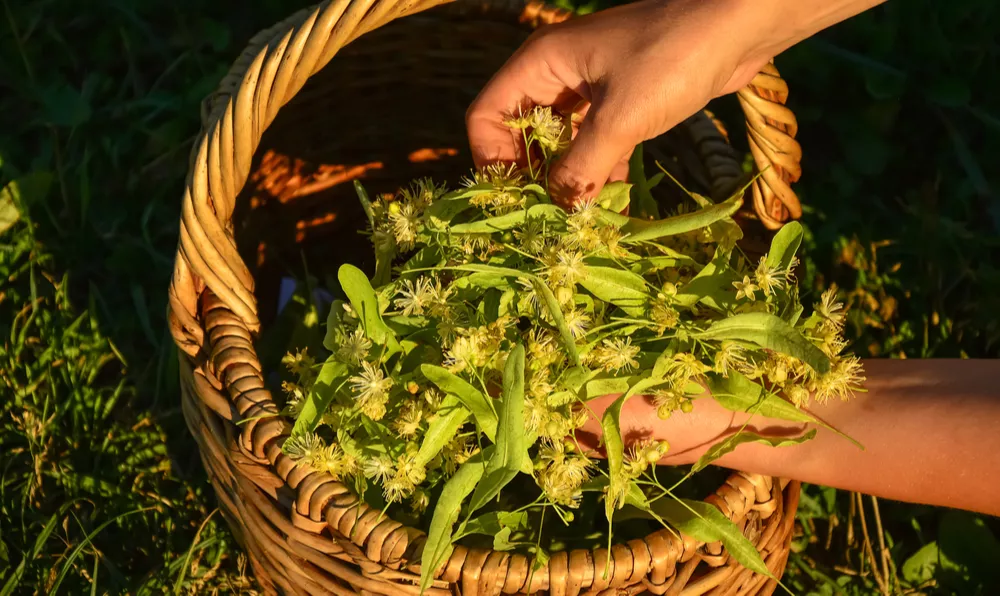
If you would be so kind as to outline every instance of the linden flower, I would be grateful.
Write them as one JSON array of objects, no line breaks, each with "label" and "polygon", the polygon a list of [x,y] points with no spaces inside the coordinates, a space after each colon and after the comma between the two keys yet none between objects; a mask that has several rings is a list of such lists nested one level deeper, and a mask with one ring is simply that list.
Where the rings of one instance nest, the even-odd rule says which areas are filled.
[{"label": "linden flower", "polygon": [[373,420],[380,420],[385,414],[385,407],[388,400],[388,392],[393,384],[393,379],[385,377],[381,369],[366,361],[361,363],[363,369],[360,374],[349,378],[357,402],[362,412]]},{"label": "linden flower", "polygon": [[425,178],[415,181],[408,189],[402,189],[400,194],[403,201],[412,203],[420,210],[427,208],[435,200],[445,193],[445,189],[444,185],[437,186],[430,178]]},{"label": "linden flower", "polygon": [[423,411],[420,402],[414,400],[406,402],[397,417],[393,422],[393,428],[398,432],[401,437],[410,438],[417,436],[423,417]]},{"label": "linden flower", "polygon": [[430,388],[423,391],[421,395],[427,407],[431,412],[435,412],[440,408],[444,398],[444,396],[442,392],[434,388]]},{"label": "linden flower", "polygon": [[624,258],[630,253],[619,245],[623,237],[619,230],[612,226],[604,226],[597,228],[602,242],[610,255],[616,258]]},{"label": "linden flower", "polygon": [[677,310],[668,304],[666,298],[663,294],[659,294],[653,303],[650,310],[650,318],[657,327],[658,333],[662,335],[666,330],[675,328],[679,322],[680,316]]},{"label": "linden flower", "polygon": [[533,129],[531,135],[542,147],[550,152],[556,152],[564,146],[565,142],[562,138],[565,128],[561,118],[553,114],[550,107],[544,107],[536,106],[530,114],[530,127]]},{"label": "linden flower", "polygon": [[545,247],[544,222],[541,217],[529,217],[519,229],[515,229],[513,233],[518,242],[518,247],[522,250],[531,254],[538,254],[542,252]]},{"label": "linden flower", "polygon": [[719,349],[715,354],[713,370],[724,377],[728,377],[730,370],[741,370],[746,367],[747,362],[745,354],[745,349],[740,345],[731,341],[723,341]]},{"label": "linden flower", "polygon": [[550,412],[544,397],[536,397],[532,396],[525,399],[523,414],[524,419],[525,431],[532,433],[537,433],[543,423],[550,417]]},{"label": "linden flower", "polygon": [[824,323],[828,325],[833,329],[839,331],[843,326],[846,314],[843,308],[843,304],[837,300],[838,289],[836,285],[831,285],[821,296],[821,301],[814,306],[815,312],[824,319]]},{"label": "linden flower", "polygon": [[362,329],[358,327],[351,333],[346,335],[338,348],[337,355],[339,359],[356,366],[360,365],[367,357],[372,344],[365,335]]},{"label": "linden flower", "polygon": [[458,435],[443,448],[439,456],[441,463],[441,468],[447,476],[453,475],[457,469],[476,453],[478,449],[471,441],[467,435]]},{"label": "linden flower", "polygon": [[539,451],[539,464],[541,468],[536,476],[538,485],[549,499],[557,504],[573,508],[578,506],[582,493],[581,488],[584,483],[591,479],[594,463],[585,455],[575,452],[575,448],[569,441],[546,439],[541,440]]},{"label": "linden flower", "polygon": [[830,371],[813,380],[810,387],[813,391],[815,399],[820,403],[824,403],[834,397],[846,400],[852,396],[854,391],[858,390],[864,381],[863,370],[860,360],[855,356],[831,358],[831,367]]},{"label": "linden flower", "polygon": [[784,287],[786,279],[786,273],[780,269],[767,265],[766,258],[762,256],[754,273],[754,280],[766,297],[771,296],[775,291]]},{"label": "linden flower", "polygon": [[383,490],[386,501],[392,503],[401,501],[412,494],[425,479],[426,473],[424,466],[417,462],[415,454],[408,454],[399,457],[396,463],[394,473],[391,478],[383,482]]},{"label": "linden flower", "polygon": [[470,255],[490,249],[492,245],[492,236],[488,233],[472,233],[468,234],[463,234],[461,238],[461,249],[466,255]]},{"label": "linden flower", "polygon": [[573,212],[567,218],[567,225],[572,230],[579,230],[584,228],[596,226],[600,221],[600,212],[595,200],[583,200],[575,205]]},{"label": "linden flower", "polygon": [[282,358],[282,362],[290,372],[299,377],[300,382],[307,383],[311,380],[314,374],[315,361],[308,353],[308,349],[297,350],[294,354],[288,353]]},{"label": "linden flower", "polygon": [[752,302],[756,301],[755,291],[759,288],[751,280],[749,276],[745,275],[742,282],[733,282],[732,284],[737,290],[736,300],[739,300],[745,297]]},{"label": "linden flower", "polygon": [[521,288],[518,299],[518,309],[520,313],[531,315],[539,315],[544,318],[548,313],[542,306],[541,298],[538,293],[534,284],[530,279],[519,278],[515,281]]},{"label": "linden flower", "polygon": [[451,287],[442,287],[441,281],[436,279],[434,284],[429,291],[427,311],[430,316],[442,318],[449,318],[452,314],[452,307],[449,301],[452,291]]},{"label": "linden flower", "polygon": [[334,444],[328,446],[315,456],[310,462],[313,468],[319,471],[328,473],[335,479],[339,480],[357,473],[357,462],[355,458],[346,453],[339,445]]},{"label": "linden flower", "polygon": [[325,452],[326,446],[322,438],[314,433],[304,433],[297,436],[293,436],[286,440],[282,447],[282,451],[295,462],[297,466],[308,465],[313,461],[325,457]]},{"label": "linden flower", "polygon": [[810,398],[810,394],[807,388],[800,385],[791,385],[786,387],[784,393],[794,405],[801,407],[807,404]]},{"label": "linden flower", "polygon": [[424,513],[430,505],[430,497],[426,491],[418,488],[413,493],[410,498],[409,505],[412,512],[419,515]]},{"label": "linden flower", "polygon": [[653,402],[657,409],[657,417],[663,420],[667,420],[675,410],[680,410],[684,413],[689,413],[693,408],[693,404],[687,397],[672,389],[660,389],[653,392]]},{"label": "linden flower", "polygon": [[608,485],[605,489],[605,493],[606,505],[613,510],[621,509],[624,506],[630,480],[629,472],[623,468],[621,471],[610,476]]},{"label": "linden flower", "polygon": [[403,280],[402,287],[398,291],[399,297],[394,300],[394,303],[397,308],[401,309],[404,316],[423,315],[426,309],[435,298],[434,289],[429,278],[425,277],[419,277],[415,282],[409,279]]},{"label": "linden flower", "polygon": [[710,370],[708,366],[701,362],[697,357],[690,353],[678,353],[673,356],[668,368],[668,372],[674,380],[681,384]]},{"label": "linden flower", "polygon": [[585,336],[592,321],[590,316],[581,309],[575,308],[564,314],[564,319],[569,330],[574,339],[579,339]]},{"label": "linden flower", "polygon": [[384,483],[390,478],[395,475],[395,469],[394,462],[387,455],[378,455],[380,456],[371,457],[365,460],[362,468],[362,472],[365,477],[380,483]]},{"label": "linden flower", "polygon": [[624,467],[631,479],[636,479],[646,471],[650,465],[654,465],[665,456],[669,449],[669,443],[666,441],[659,441],[651,439],[643,439],[634,444],[625,456],[624,463]]},{"label": "linden flower", "polygon": [[521,175],[518,171],[516,165],[512,164],[494,163],[478,171],[473,172],[472,178],[468,178],[464,181],[466,186],[472,186],[480,184],[487,184],[499,189],[521,186],[523,179]]},{"label": "linden flower", "polygon": [[389,213],[389,219],[393,236],[396,242],[401,249],[405,251],[413,248],[420,223],[419,213],[417,206],[410,202],[401,203],[397,201],[390,204]]},{"label": "linden flower", "polygon": [[566,239],[567,244],[574,247],[578,247],[587,251],[594,251],[601,247],[603,243],[603,239],[600,231],[596,228],[587,226],[579,229],[572,232]]},{"label": "linden flower", "polygon": [[533,370],[540,370],[547,369],[547,367],[559,364],[565,356],[558,343],[550,331],[543,329],[535,328],[528,332],[526,339],[527,350],[530,357],[528,363],[529,368]]},{"label": "linden flower", "polygon": [[570,287],[576,284],[576,282],[585,276],[586,270],[586,266],[584,262],[584,253],[577,251],[561,249],[556,252],[553,258],[547,260],[547,275],[549,280],[553,285]]},{"label": "linden flower", "polygon": [[466,336],[457,337],[449,350],[447,350],[445,356],[445,366],[451,373],[457,373],[465,370],[467,365],[477,358],[478,354],[478,349],[473,340]]},{"label": "linden flower", "polygon": [[623,369],[628,370],[638,367],[638,363],[635,358],[640,353],[640,348],[631,344],[631,338],[605,339],[599,347],[594,350],[594,360],[607,372],[617,372]]}]

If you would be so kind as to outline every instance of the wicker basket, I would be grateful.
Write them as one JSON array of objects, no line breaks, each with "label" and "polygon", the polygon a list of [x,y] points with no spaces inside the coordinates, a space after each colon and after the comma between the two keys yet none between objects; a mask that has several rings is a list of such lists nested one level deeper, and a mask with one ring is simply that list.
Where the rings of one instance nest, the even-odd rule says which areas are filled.
[{"label": "wicker basket", "polygon": [[[440,4],[439,0],[338,0],[298,14],[255,37],[203,108],[203,132],[194,149],[184,197],[179,248],[169,295],[171,331],[179,348],[183,411],[230,527],[248,554],[257,579],[269,594],[415,594],[424,533],[380,516],[329,476],[295,465],[280,450],[292,427],[271,398],[254,344],[260,328],[258,313],[274,313],[277,274],[303,249],[313,256],[340,246],[330,262],[361,259],[373,251],[352,232],[363,220],[349,180],[361,177],[372,192],[391,191],[416,176],[430,175],[450,181],[469,170],[462,114],[477,92],[535,26],[568,18],[566,12],[517,0],[461,2],[402,19]],[[530,575],[530,561],[522,555],[457,547],[428,593],[434,595],[557,594],[770,594],[777,584],[740,566],[717,544],[705,544],[664,531],[611,547],[611,569],[605,574],[605,549],[554,553],[547,567]],[[799,176],[795,117],[783,105],[788,89],[771,65],[738,95],[748,121],[750,147],[763,174],[752,188],[753,199],[744,219],[751,226],[772,229],[801,212],[789,184]],[[798,483],[747,473],[735,473],[707,500],[736,522],[759,549],[775,577],[786,564],[799,491]],[[718,195],[731,191],[743,175],[722,130],[707,114],[700,114],[647,146],[647,153],[671,167],[689,184]]]}]

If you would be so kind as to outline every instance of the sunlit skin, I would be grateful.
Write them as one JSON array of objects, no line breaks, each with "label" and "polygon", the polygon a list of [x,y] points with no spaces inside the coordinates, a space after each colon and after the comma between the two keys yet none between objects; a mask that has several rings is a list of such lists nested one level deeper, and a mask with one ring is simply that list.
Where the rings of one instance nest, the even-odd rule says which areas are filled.
[{"label": "sunlit skin", "polygon": [[806,37],[879,3],[881,0],[645,0],[543,28],[534,34],[494,76],[468,110],[466,121],[473,158],[479,167],[498,161],[520,160],[519,137],[502,123],[505,117],[536,105],[553,106],[564,113],[572,110],[584,116],[572,147],[549,172],[550,191],[565,204],[597,193],[606,181],[625,179],[629,154],[639,142],[658,136],[705,106],[711,99],[740,90],[775,55]]},{"label": "sunlit skin", "polygon": [[[468,135],[476,165],[523,161],[516,132],[503,124],[504,117],[539,104],[579,113],[583,121],[574,127],[574,143],[549,172],[550,191],[564,206],[596,194],[607,181],[626,179],[628,158],[635,145],[667,131],[716,97],[737,91],[771,58],[799,41],[878,4],[882,0],[646,0],[544,28],[531,37],[494,76],[467,112]],[[1000,390],[996,381],[1000,368],[990,360],[865,360],[866,391],[847,401],[835,400],[809,406],[812,413],[863,444],[865,450],[823,428],[813,440],[797,446],[777,448],[746,443],[716,463],[732,468],[786,477],[902,500],[1000,515],[1000,430]],[[693,411],[660,421],[650,400],[637,396],[625,404],[621,419],[625,436],[643,435],[669,440],[672,449],[662,463],[686,464],[695,461],[710,445],[744,425],[748,416],[729,413],[711,399],[695,399]],[[807,426],[755,417],[750,427],[774,435],[799,435]],[[594,418],[581,430],[580,439],[596,448],[601,424]],[[589,404],[599,415],[616,396],[606,396]]]},{"label": "sunlit skin", "polygon": [[[875,359],[862,361],[867,374],[866,391],[847,401],[835,400],[805,408],[815,416],[860,442],[865,450],[821,427],[815,438],[800,445],[777,448],[755,443],[744,444],[715,463],[729,468],[789,478],[915,503],[959,508],[1000,516],[1000,477],[996,472],[1000,463],[1000,392],[996,380],[999,371],[995,360],[905,360]],[[697,460],[710,446],[749,422],[747,428],[771,436],[798,436],[808,429],[808,425],[729,412],[709,398],[694,399],[694,408],[689,414],[675,413],[666,421],[658,419],[649,401],[637,396],[625,403],[621,416],[622,434],[668,440],[672,448],[661,464],[688,464]],[[593,418],[581,429],[580,440],[589,447],[596,447],[601,425]],[[589,404],[599,416],[615,396],[605,396]]]}]

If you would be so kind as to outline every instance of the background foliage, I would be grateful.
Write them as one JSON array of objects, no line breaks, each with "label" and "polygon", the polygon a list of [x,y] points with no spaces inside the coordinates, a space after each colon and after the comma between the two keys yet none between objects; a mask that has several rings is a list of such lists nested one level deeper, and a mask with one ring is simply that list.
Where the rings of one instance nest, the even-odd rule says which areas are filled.
[{"label": "background foliage", "polygon": [[[255,588],[219,515],[178,408],[175,356],[164,323],[165,293],[176,243],[179,197],[190,145],[198,127],[198,106],[252,34],[306,4],[300,1],[256,0],[252,9],[234,1],[0,0],[0,277],[0,593],[248,593]],[[892,2],[809,40],[776,59],[790,86],[806,153],[805,174],[798,188],[807,207],[806,283],[838,283],[853,302],[852,350],[862,355],[906,357],[997,357],[1000,337],[1000,200],[997,195],[1000,155],[1000,89],[997,77],[1000,6],[986,0]],[[995,594],[1000,545],[996,520],[935,508],[880,502],[876,518],[870,499],[808,486],[800,512],[802,527],[786,582],[796,593],[867,594],[885,591],[973,594]],[[733,104],[722,101],[718,109],[738,131]],[[601,6],[580,4],[582,13]]]}]

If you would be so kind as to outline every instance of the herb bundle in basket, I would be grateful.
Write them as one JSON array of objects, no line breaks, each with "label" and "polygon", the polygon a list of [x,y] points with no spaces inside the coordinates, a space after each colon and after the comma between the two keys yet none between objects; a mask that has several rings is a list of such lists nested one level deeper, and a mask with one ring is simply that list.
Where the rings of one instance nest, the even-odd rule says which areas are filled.
[{"label": "herb bundle in basket", "polygon": [[[770,575],[754,547],[730,520],[708,504],[680,497],[679,484],[742,442],[759,441],[779,446],[808,440],[815,430],[793,438],[764,437],[743,429],[714,446],[689,470],[663,470],[657,464],[670,449],[667,440],[626,440],[618,417],[626,399],[647,399],[659,418],[685,415],[695,399],[714,399],[727,409],[796,420],[812,419],[800,408],[810,400],[847,399],[863,380],[859,359],[843,353],[843,312],[832,287],[805,317],[794,272],[803,229],[793,222],[775,234],[768,254],[751,263],[736,244],[743,234],[731,217],[742,204],[742,190],[719,204],[690,192],[691,205],[670,218],[654,220],[625,216],[630,204],[640,206],[663,176],[637,184],[611,183],[594,199],[567,210],[553,203],[544,184],[548,165],[569,140],[563,120],[540,107],[507,123],[522,133],[529,162],[526,168],[498,165],[478,171],[455,191],[423,179],[393,195],[370,200],[358,184],[377,258],[373,280],[353,265],[342,265],[337,276],[346,299],[332,304],[324,344],[330,356],[318,367],[305,351],[287,355],[286,363],[297,378],[285,385],[296,427],[282,450],[296,461],[334,476],[382,513],[429,531],[421,557],[421,585],[425,589],[457,543],[484,542],[496,550],[522,550],[543,566],[550,550],[629,533],[632,520],[695,534],[707,542],[720,541],[743,566]],[[576,430],[595,417],[603,429],[600,451],[579,441]],[[604,412],[593,411],[587,403],[607,395],[619,396]]]}]

